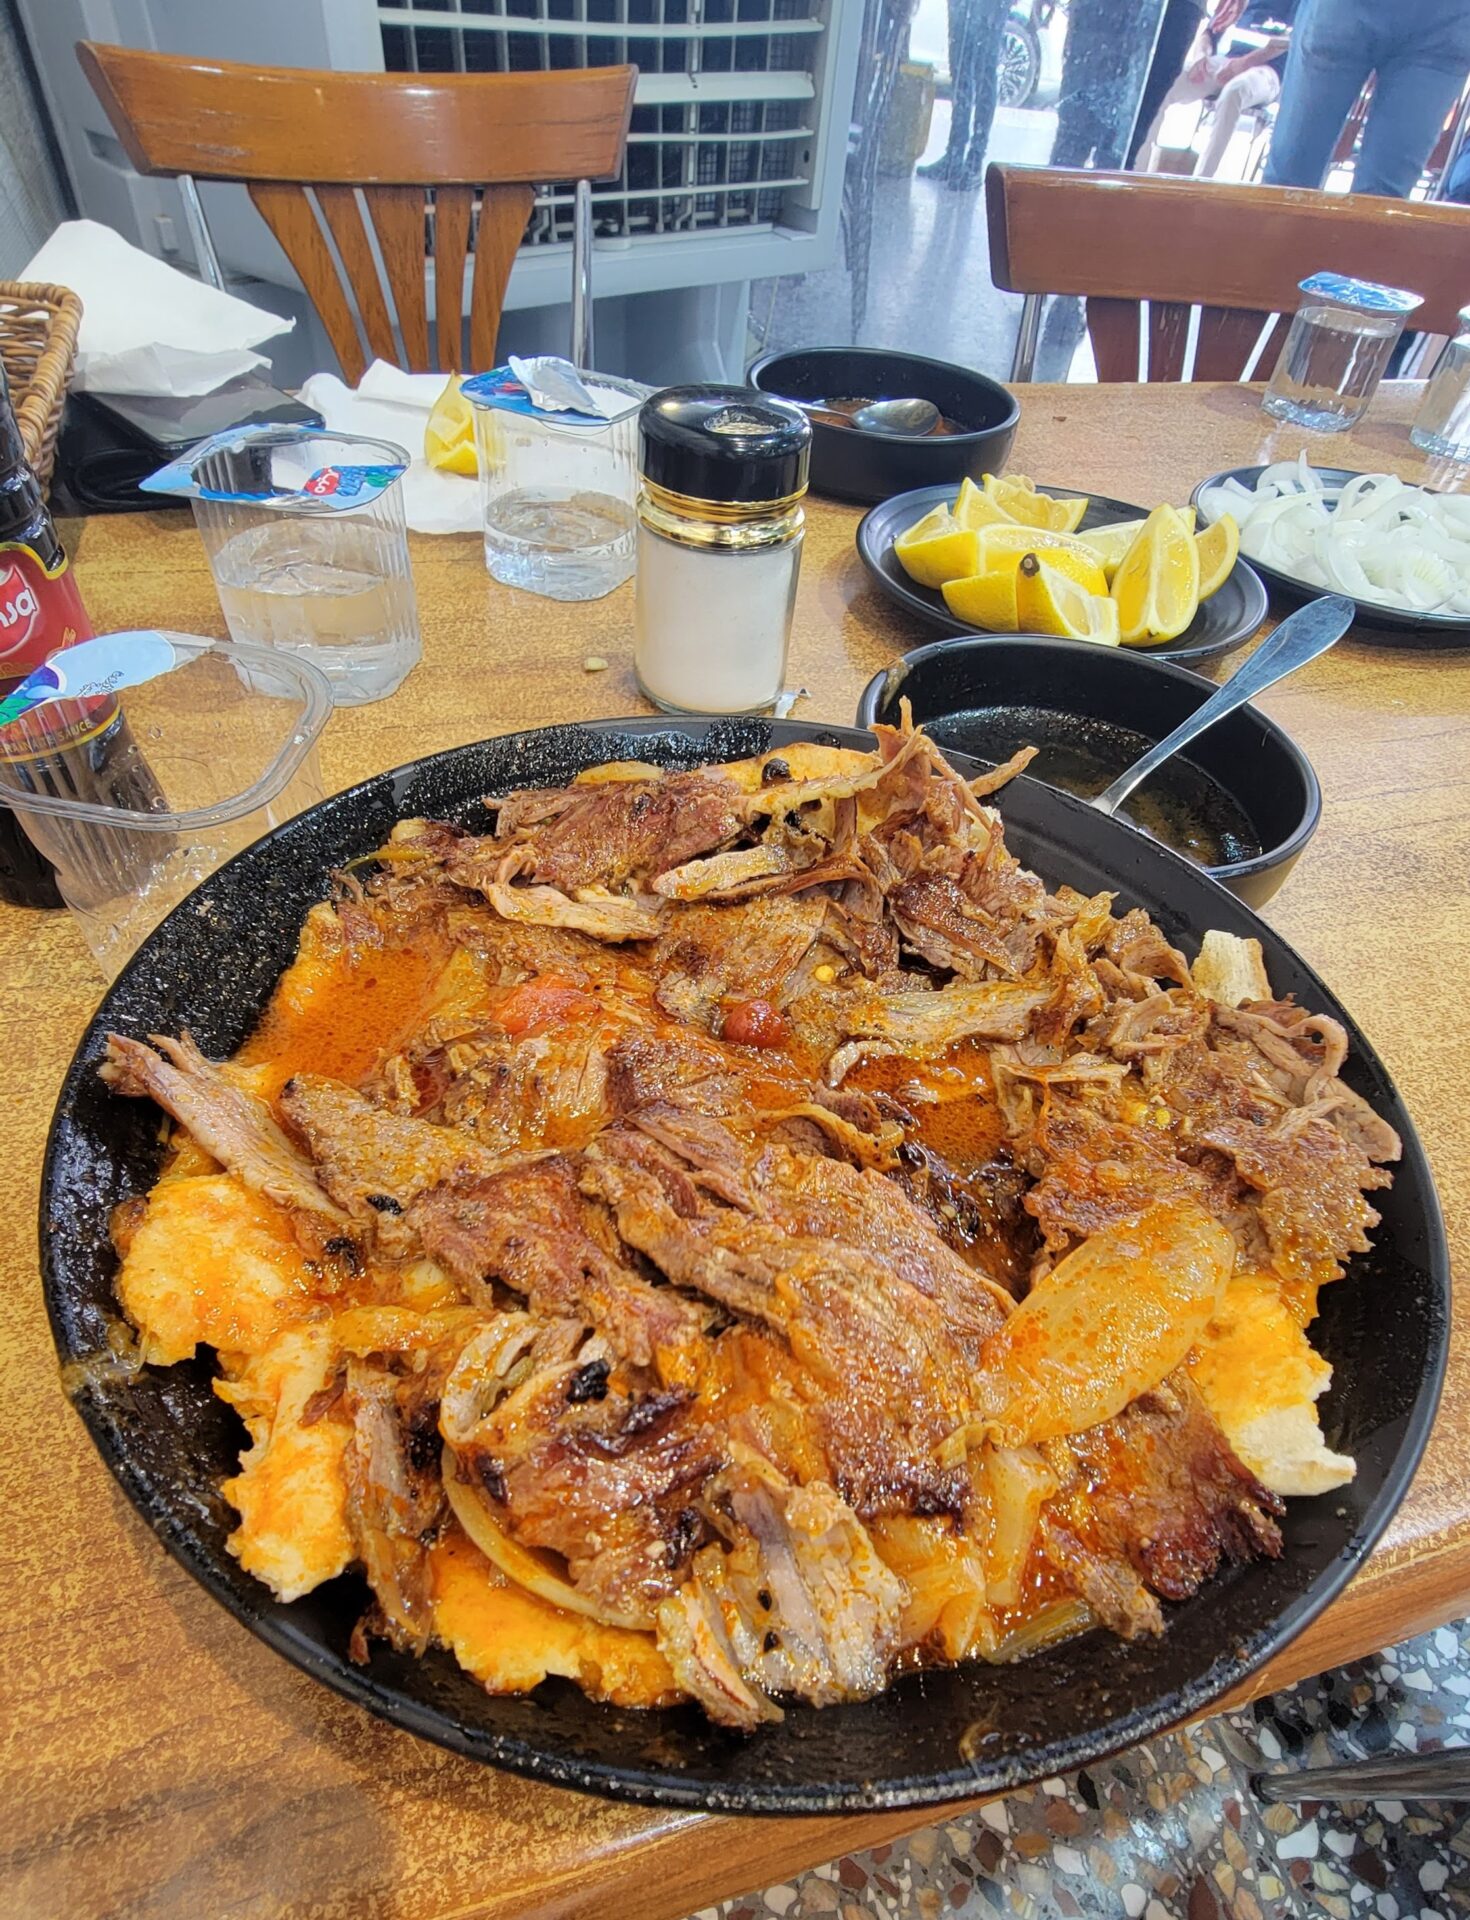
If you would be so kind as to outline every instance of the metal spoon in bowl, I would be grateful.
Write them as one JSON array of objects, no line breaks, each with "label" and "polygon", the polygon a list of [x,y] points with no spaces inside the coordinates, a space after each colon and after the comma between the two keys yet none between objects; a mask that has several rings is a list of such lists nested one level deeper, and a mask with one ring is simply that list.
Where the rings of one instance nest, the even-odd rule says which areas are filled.
[{"label": "metal spoon in bowl", "polygon": [[921,437],[931,434],[939,423],[942,414],[934,402],[914,397],[870,401],[850,414],[825,407],[818,403],[792,399],[787,403],[797,406],[814,418],[831,424],[900,437]]},{"label": "metal spoon in bowl", "polygon": [[919,437],[930,434],[938,424],[941,416],[937,404],[924,399],[909,397],[871,402],[856,411],[852,416],[853,425],[862,430],[901,436]]},{"label": "metal spoon in bowl", "polygon": [[1313,601],[1287,617],[1242,665],[1199,709],[1133,764],[1088,804],[1111,816],[1146,778],[1213,724],[1329,649],[1349,627],[1355,615],[1355,602],[1342,596],[1326,596]]}]

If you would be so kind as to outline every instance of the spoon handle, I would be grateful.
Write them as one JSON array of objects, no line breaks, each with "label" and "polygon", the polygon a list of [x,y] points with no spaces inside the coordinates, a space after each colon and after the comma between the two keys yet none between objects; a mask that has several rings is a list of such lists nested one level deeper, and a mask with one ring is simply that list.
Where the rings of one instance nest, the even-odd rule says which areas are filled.
[{"label": "spoon handle", "polygon": [[1424,1754],[1397,1753],[1344,1764],[1289,1773],[1256,1773],[1251,1781],[1256,1795],[1264,1801],[1416,1799],[1470,1801],[1470,1750],[1446,1749]]},{"label": "spoon handle", "polygon": [[1325,596],[1309,603],[1285,619],[1238,670],[1190,717],[1138,760],[1090,803],[1101,811],[1111,815],[1143,780],[1211,725],[1330,648],[1351,624],[1356,609],[1353,600],[1340,596]]}]

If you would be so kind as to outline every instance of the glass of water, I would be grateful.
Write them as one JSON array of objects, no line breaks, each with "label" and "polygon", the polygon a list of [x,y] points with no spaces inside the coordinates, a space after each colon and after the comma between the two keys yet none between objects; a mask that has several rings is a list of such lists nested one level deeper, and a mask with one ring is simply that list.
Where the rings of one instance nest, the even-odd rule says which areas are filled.
[{"label": "glass of water", "polygon": [[586,372],[580,377],[608,416],[601,419],[507,407],[473,394],[487,571],[500,582],[556,599],[583,600],[602,597],[631,577],[634,568],[637,473],[637,413],[649,389],[632,381]]},{"label": "glass of water", "polygon": [[275,647],[304,656],[327,675],[337,705],[365,704],[393,693],[422,655],[401,485],[411,456],[394,443],[306,427],[264,426],[218,434],[143,484],[150,491],[184,493],[193,506],[229,632],[236,643]]},{"label": "glass of water", "polygon": [[1433,370],[1410,434],[1411,442],[1429,454],[1461,463],[1470,463],[1470,305],[1459,310],[1457,333],[1445,346]]},{"label": "glass of water", "polygon": [[1267,414],[1319,431],[1343,431],[1355,426],[1365,411],[1410,316],[1423,302],[1418,294],[1334,273],[1318,273],[1299,283],[1302,297],[1262,403]]}]

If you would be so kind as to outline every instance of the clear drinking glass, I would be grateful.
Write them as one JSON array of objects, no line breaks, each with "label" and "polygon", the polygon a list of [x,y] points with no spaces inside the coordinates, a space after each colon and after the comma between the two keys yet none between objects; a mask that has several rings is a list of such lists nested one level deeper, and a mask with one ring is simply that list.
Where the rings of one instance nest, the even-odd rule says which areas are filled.
[{"label": "clear drinking glass", "polygon": [[1423,303],[1421,295],[1333,273],[1318,273],[1299,283],[1302,299],[1261,404],[1268,414],[1320,431],[1347,431],[1362,417],[1411,314]]},{"label": "clear drinking glass", "polygon": [[618,417],[595,421],[547,413],[512,411],[473,397],[487,570],[499,581],[552,598],[578,601],[604,596],[630,577],[634,568],[637,476],[637,411],[649,389],[633,382],[601,374],[583,373],[584,384]]},{"label": "clear drinking glass", "polygon": [[[163,917],[227,858],[324,797],[316,741],[333,705],[324,675],[298,654],[157,630],[100,636],[54,655],[47,668],[65,673],[78,698],[55,697],[0,725],[0,796],[56,870],[59,889],[105,976],[110,979]],[[69,675],[73,659],[87,664],[83,678]]]},{"label": "clear drinking glass", "polygon": [[1444,348],[1434,368],[1411,431],[1411,441],[1425,452],[1460,462],[1470,462],[1470,305],[1459,310],[1457,335]]},{"label": "clear drinking glass", "polygon": [[364,704],[393,693],[422,655],[400,477],[411,457],[394,443],[297,426],[263,426],[215,435],[148,482],[150,491],[182,492],[191,500],[231,637],[240,643],[279,647],[307,658],[327,676],[338,705]]}]

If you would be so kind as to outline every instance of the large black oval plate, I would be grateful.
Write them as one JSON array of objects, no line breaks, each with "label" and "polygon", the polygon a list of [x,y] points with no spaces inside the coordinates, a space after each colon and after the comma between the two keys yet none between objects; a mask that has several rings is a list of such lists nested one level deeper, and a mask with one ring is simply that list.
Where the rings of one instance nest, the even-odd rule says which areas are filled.
[{"label": "large black oval plate", "polygon": [[[594,1704],[568,1683],[548,1682],[531,1698],[489,1698],[445,1651],[414,1662],[379,1643],[367,1668],[352,1665],[346,1649],[367,1590],[348,1576],[287,1607],[242,1572],[225,1547],[232,1520],[217,1483],[234,1470],[243,1430],[212,1393],[207,1361],[125,1378],[114,1368],[67,1367],[74,1401],[107,1464],[169,1551],[246,1626],[304,1670],[381,1717],[456,1751],[551,1781],[647,1802],[733,1811],[808,1812],[927,1804],[1061,1774],[1200,1710],[1294,1636],[1343,1586],[1379,1535],[1404,1492],[1431,1425],[1444,1361],[1449,1278],[1446,1242],[1425,1158],[1388,1074],[1319,979],[1234,897],[1161,846],[1065,795],[1023,778],[1002,795],[1011,846],[1053,884],[1115,889],[1191,952],[1210,926],[1261,939],[1275,989],[1345,1020],[1353,1045],[1347,1080],[1404,1135],[1405,1152],[1371,1254],[1329,1291],[1316,1337],[1336,1371],[1324,1412],[1328,1442],[1358,1457],[1358,1480],[1325,1498],[1291,1503],[1283,1560],[1228,1572],[1171,1614],[1164,1637],[1132,1646],[1096,1632],[1017,1666],[911,1674],[868,1704],[790,1711],[783,1723],[745,1739],[713,1727],[692,1707],[645,1715]],[[95,1075],[107,1033],[192,1032],[208,1055],[228,1055],[251,1031],[332,869],[383,842],[397,819],[428,813],[483,824],[480,795],[558,782],[599,761],[640,758],[680,767],[747,756],[805,738],[868,747],[870,735],[793,723],[640,720],[558,727],[484,742],[423,760],[330,799],[244,852],[201,886],[153,934],[107,994],[69,1069],[56,1110],[44,1174],[40,1236],[46,1298],[63,1363],[105,1354],[113,1307],[109,1209],[151,1185],[160,1156],[156,1113],[143,1102],[112,1097]]]},{"label": "large black oval plate", "polygon": [[[955,492],[953,485],[928,487],[895,496],[870,509],[857,527],[857,551],[873,582],[884,595],[926,623],[948,634],[967,633],[982,634],[990,631],[959,619],[949,611],[940,592],[920,586],[907,575],[894,550],[897,539],[935,506],[952,503]],[[1251,640],[1266,618],[1269,600],[1261,580],[1250,565],[1239,559],[1222,586],[1200,606],[1188,628],[1172,643],[1138,650],[1156,658],[1194,665],[1226,654]],[[1080,525],[1085,529],[1146,516],[1146,509],[1094,493]],[[1065,488],[1039,486],[1037,491],[1053,495],[1066,494]]]},{"label": "large black oval plate", "polygon": [[[1361,598],[1355,598],[1355,628],[1372,630],[1372,636],[1382,645],[1462,648],[1470,644],[1470,617],[1456,614],[1420,613]],[[1299,603],[1336,590],[1320,587],[1254,558],[1249,562],[1263,580],[1292,602]],[[1205,491],[1232,479],[1252,489],[1267,468],[1257,465],[1221,471],[1200,482],[1191,493],[1190,500],[1199,511],[1201,522],[1207,524],[1200,500]],[[1318,477],[1331,484],[1344,484],[1362,475],[1356,470],[1316,467]],[[1362,640],[1370,636],[1360,631],[1356,637]]]}]

